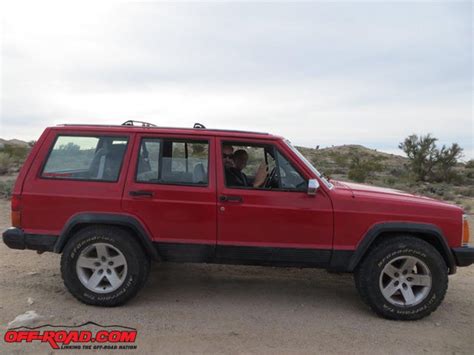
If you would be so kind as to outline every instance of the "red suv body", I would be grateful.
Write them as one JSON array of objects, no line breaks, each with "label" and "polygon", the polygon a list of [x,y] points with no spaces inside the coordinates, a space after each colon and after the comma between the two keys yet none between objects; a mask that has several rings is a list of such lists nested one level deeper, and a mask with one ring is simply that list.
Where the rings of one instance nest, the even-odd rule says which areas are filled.
[{"label": "red suv body", "polygon": [[[281,137],[263,133],[217,130],[200,128],[189,129],[130,126],[63,125],[47,128],[34,146],[17,179],[12,196],[12,227],[3,234],[4,241],[10,248],[62,252],[62,273],[66,285],[74,296],[86,303],[108,306],[121,304],[132,297],[145,282],[150,260],[308,267],[320,267],[339,272],[355,272],[357,287],[363,299],[381,316],[399,319],[415,319],[427,315],[439,305],[447,288],[447,275],[455,273],[457,267],[474,263],[474,248],[468,247],[469,230],[461,208],[439,201],[394,190],[344,182],[328,181],[287,141]],[[257,182],[259,169],[265,171],[262,182]]]}]

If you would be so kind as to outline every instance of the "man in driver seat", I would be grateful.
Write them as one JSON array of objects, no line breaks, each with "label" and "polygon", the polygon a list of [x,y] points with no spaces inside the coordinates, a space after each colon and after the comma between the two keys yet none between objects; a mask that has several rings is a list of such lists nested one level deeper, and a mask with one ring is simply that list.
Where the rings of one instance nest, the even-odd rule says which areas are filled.
[{"label": "man in driver seat", "polygon": [[254,179],[253,184],[249,179],[243,171],[247,165],[248,159],[248,154],[245,150],[241,149],[234,152],[233,155],[234,166],[232,167],[226,168],[226,182],[228,186],[241,187],[252,187],[256,188],[261,187],[264,185],[267,175],[267,168],[264,163],[260,164]]}]

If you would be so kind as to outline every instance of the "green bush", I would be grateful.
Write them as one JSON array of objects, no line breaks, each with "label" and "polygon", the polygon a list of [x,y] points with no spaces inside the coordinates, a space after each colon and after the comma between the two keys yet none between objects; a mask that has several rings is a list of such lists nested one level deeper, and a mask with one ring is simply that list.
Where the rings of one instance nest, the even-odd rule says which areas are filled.
[{"label": "green bush", "polygon": [[8,173],[9,169],[13,167],[13,160],[9,154],[4,152],[0,152],[0,175],[4,175]]},{"label": "green bush", "polygon": [[359,156],[353,155],[352,160],[348,174],[349,179],[358,182],[365,182],[369,176],[372,176],[374,172],[379,172],[383,170],[383,166],[380,162],[381,159],[373,158],[361,159]]},{"label": "green bush", "polygon": [[10,198],[11,196],[14,183],[14,180],[7,180],[5,181],[0,181],[0,198]]},{"label": "green bush", "polygon": [[412,134],[399,144],[399,148],[405,152],[409,160],[409,166],[412,172],[418,181],[450,182],[458,178],[454,170],[458,162],[462,155],[463,150],[457,143],[453,143],[450,147],[443,145],[440,149],[436,145],[437,138],[433,137],[429,134],[425,136],[419,136]]},{"label": "green bush", "polygon": [[474,159],[472,159],[468,161],[465,165],[466,168],[469,169],[474,169]]},{"label": "green bush", "polygon": [[26,146],[15,145],[9,144],[5,144],[4,147],[0,148],[0,153],[4,153],[8,155],[14,163],[23,163],[26,158],[28,154],[30,148]]}]

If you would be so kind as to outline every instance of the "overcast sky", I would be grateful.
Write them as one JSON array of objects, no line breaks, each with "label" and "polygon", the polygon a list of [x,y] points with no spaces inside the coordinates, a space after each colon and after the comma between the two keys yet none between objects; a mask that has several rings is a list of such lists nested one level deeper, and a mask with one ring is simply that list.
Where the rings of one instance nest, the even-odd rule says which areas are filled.
[{"label": "overcast sky", "polygon": [[396,145],[408,135],[432,133],[446,144],[457,142],[464,148],[466,158],[474,158],[473,95],[473,11],[471,2],[397,2],[227,3],[138,3],[78,2],[73,7],[68,2],[50,3],[39,1],[28,4],[13,1],[2,7],[1,104],[0,138],[37,139],[45,126],[63,123],[120,123],[130,119],[143,120],[166,126],[191,126],[198,121],[209,127],[260,130],[286,136],[295,144],[313,147],[346,144],[359,144],[389,152],[399,152]]}]

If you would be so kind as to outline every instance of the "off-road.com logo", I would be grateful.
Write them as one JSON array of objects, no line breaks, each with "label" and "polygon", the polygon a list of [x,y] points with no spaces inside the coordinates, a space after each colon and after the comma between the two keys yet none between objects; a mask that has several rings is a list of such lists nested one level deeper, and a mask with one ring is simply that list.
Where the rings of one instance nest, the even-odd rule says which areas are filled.
[{"label": "off-road.com logo", "polygon": [[[97,350],[133,350],[137,348],[135,344],[137,333],[137,329],[121,326],[103,326],[93,322],[89,322],[76,326],[69,326],[45,325],[32,328],[28,327],[22,327],[10,329],[4,334],[4,341],[7,343],[35,343],[33,342],[48,343],[54,349],[74,349]],[[86,326],[90,326],[100,328],[96,330],[81,330],[75,329],[69,331],[64,328],[82,328]],[[44,330],[41,328],[58,328],[53,330]]]}]

